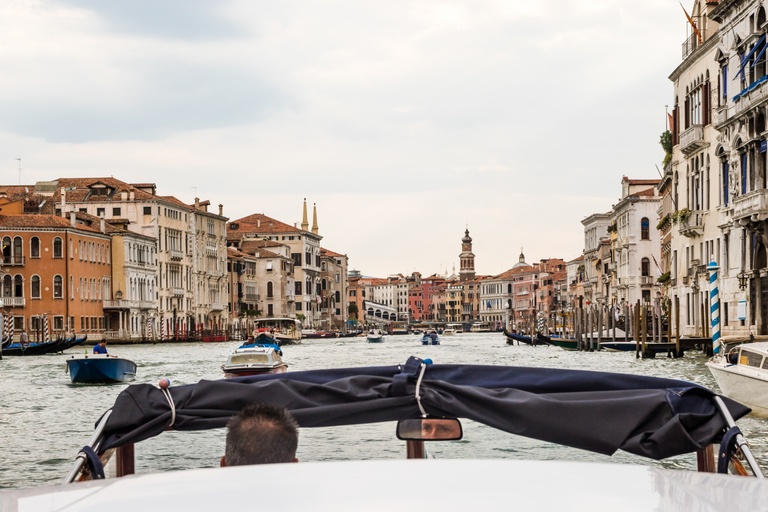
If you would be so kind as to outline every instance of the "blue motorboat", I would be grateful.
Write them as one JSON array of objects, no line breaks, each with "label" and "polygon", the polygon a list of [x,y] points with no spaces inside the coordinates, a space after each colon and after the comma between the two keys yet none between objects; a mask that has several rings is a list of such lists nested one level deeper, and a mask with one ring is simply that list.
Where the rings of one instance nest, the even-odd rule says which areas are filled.
[{"label": "blue motorboat", "polygon": [[83,355],[76,355],[66,360],[66,370],[69,372],[72,383],[109,383],[129,381],[135,378],[137,366],[133,361],[107,354],[87,354]]},{"label": "blue motorboat", "polygon": [[421,339],[422,344],[425,345],[440,345],[440,341],[439,336],[435,333],[434,332],[430,334],[425,334]]}]

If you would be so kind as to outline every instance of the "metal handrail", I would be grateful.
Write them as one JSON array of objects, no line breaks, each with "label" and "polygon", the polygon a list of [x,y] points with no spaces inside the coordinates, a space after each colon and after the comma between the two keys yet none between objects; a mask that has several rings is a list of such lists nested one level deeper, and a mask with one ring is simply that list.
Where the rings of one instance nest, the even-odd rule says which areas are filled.
[{"label": "metal handrail", "polygon": [[[736,442],[751,468],[755,476],[759,479],[763,479],[765,478],[745,439],[741,434],[736,434]],[[719,396],[715,396],[714,399],[727,424],[729,429],[736,427],[735,421],[722,400]]]},{"label": "metal handrail", "polygon": [[[93,434],[86,446],[90,446],[93,450],[97,452],[103,440],[101,435],[112,412],[110,408],[104,415],[101,420],[97,425]],[[75,465],[66,476],[62,485],[72,483],[84,465],[87,456],[81,451],[77,455],[75,462]]]}]

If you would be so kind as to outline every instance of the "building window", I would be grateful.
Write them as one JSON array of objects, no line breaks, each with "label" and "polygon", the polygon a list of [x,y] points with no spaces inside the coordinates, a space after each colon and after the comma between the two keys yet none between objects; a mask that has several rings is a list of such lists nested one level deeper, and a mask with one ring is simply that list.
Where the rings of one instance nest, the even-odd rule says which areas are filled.
[{"label": "building window", "polygon": [[63,256],[63,245],[62,240],[60,237],[56,237],[53,241],[53,257],[56,258],[62,258]]},{"label": "building window", "polygon": [[641,239],[644,240],[648,240],[650,239],[649,232],[650,232],[649,227],[649,219],[645,217],[644,216],[641,220]]},{"label": "building window", "polygon": [[104,217],[105,215],[105,208],[97,208],[97,217]]},{"label": "building window", "polygon": [[650,274],[650,262],[648,258],[643,258],[641,261],[641,275],[644,276],[649,276]]},{"label": "building window", "polygon": [[34,274],[31,278],[31,299],[41,299],[40,290],[40,277]]},{"label": "building window", "polygon": [[64,317],[62,316],[54,316],[53,319],[53,330],[56,331],[63,331],[64,329]]},{"label": "building window", "polygon": [[267,283],[267,298],[273,298],[273,284],[271,281]]},{"label": "building window", "polygon": [[31,241],[30,242],[30,254],[31,258],[40,258],[40,241],[38,237],[32,237]]},{"label": "building window", "polygon": [[117,207],[116,207],[112,209],[112,216],[115,217],[120,217],[121,215],[121,208]]},{"label": "building window", "polygon": [[152,215],[152,207],[150,206],[144,206],[143,209],[143,214],[146,215]]},{"label": "building window", "polygon": [[59,299],[63,298],[63,280],[61,275],[55,275],[53,283],[53,297]]}]

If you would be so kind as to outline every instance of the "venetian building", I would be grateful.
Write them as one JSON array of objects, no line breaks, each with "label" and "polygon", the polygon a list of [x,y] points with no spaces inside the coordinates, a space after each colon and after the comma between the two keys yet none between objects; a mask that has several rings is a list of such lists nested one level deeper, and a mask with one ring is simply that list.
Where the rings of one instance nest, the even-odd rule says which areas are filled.
[{"label": "venetian building", "polygon": [[460,255],[460,280],[462,283],[473,280],[475,276],[474,260],[475,256],[472,252],[472,239],[469,235],[468,229],[465,230],[465,235],[462,239],[462,251]]},{"label": "venetian building", "polygon": [[[723,334],[768,334],[768,260],[765,255],[768,244],[768,195],[766,175],[766,116],[768,112],[768,76],[766,72],[766,8],[760,1],[720,1],[709,13],[709,20],[721,25],[710,76],[719,86],[716,95],[712,100],[712,122],[719,134],[712,145],[712,173],[718,180],[711,197],[718,200],[717,223],[722,231],[715,246],[721,271],[721,318]],[[738,304],[744,301],[747,307],[740,316]]]}]

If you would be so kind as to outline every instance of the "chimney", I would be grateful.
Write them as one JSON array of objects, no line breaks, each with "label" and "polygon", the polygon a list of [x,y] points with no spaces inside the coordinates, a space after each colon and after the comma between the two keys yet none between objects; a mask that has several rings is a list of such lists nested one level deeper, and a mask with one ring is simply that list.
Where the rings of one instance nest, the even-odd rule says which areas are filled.
[{"label": "chimney", "polygon": [[61,212],[62,216],[66,217],[66,190],[65,186],[60,188],[61,198]]},{"label": "chimney", "polygon": [[100,231],[104,234],[106,230],[105,225],[105,220],[103,216],[100,219]]},{"label": "chimney", "polygon": [[71,213],[70,211],[70,219],[71,225],[72,227],[76,227],[76,214],[73,210]]},{"label": "chimney", "polygon": [[195,199],[194,206],[196,210],[199,210],[200,206],[200,202],[199,197],[195,197]]},{"label": "chimney", "polygon": [[219,216],[223,216],[223,204],[219,204],[218,206],[219,210]]}]

